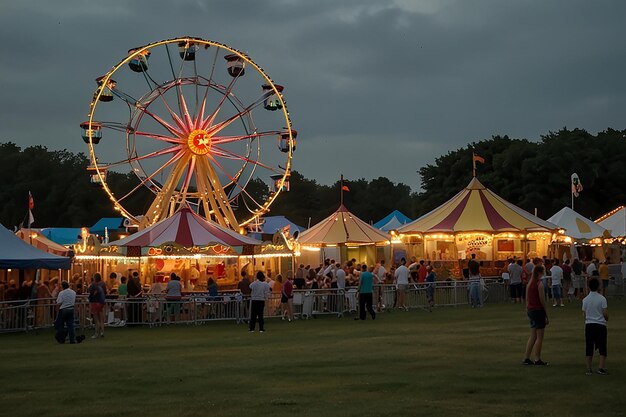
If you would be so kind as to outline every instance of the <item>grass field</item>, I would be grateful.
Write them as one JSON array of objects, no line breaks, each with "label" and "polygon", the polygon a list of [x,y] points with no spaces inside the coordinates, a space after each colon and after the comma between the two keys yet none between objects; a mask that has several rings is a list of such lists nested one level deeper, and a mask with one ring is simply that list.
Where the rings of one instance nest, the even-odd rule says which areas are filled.
[{"label": "grass field", "polygon": [[324,317],[291,323],[269,319],[266,333],[249,333],[245,326],[223,321],[195,327],[185,325],[160,328],[108,328],[105,338],[74,345],[57,345],[51,331],[0,336],[0,353],[2,357],[0,416],[191,416],[195,415],[238,416],[254,414],[261,416],[462,416],[621,416],[626,414],[626,359],[623,353],[626,342],[626,301],[610,299],[610,312],[608,376],[585,376],[582,315],[578,304],[550,310],[543,357],[552,363],[550,367],[525,367],[520,364],[529,330],[525,313],[519,305],[499,304],[475,310],[468,307],[436,309],[433,313],[421,311],[383,313],[374,321],[357,322],[349,318]]}]

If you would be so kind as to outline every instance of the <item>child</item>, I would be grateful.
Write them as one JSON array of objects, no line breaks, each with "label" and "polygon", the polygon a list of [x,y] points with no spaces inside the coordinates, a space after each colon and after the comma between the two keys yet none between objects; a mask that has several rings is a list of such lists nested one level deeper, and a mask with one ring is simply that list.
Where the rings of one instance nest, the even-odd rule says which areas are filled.
[{"label": "child", "polygon": [[600,284],[598,278],[594,277],[589,280],[589,288],[590,292],[583,300],[582,309],[585,320],[585,332],[587,375],[592,375],[592,363],[594,347],[598,349],[600,357],[597,373],[600,375],[608,375],[605,365],[607,353],[607,324],[608,318],[607,302],[606,298],[597,292]]}]

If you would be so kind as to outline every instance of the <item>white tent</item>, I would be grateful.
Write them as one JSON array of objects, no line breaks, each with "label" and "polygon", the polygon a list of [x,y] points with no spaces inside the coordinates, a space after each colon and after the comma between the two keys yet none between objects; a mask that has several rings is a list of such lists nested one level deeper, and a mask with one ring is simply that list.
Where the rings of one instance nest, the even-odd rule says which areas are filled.
[{"label": "white tent", "polygon": [[613,237],[626,237],[626,206],[621,206],[608,213],[596,220],[596,223],[600,226],[608,230]]},{"label": "white tent", "polygon": [[568,236],[577,241],[588,241],[595,238],[602,238],[607,230],[568,207],[564,207],[546,221],[556,224],[560,228],[565,229],[565,235]]}]

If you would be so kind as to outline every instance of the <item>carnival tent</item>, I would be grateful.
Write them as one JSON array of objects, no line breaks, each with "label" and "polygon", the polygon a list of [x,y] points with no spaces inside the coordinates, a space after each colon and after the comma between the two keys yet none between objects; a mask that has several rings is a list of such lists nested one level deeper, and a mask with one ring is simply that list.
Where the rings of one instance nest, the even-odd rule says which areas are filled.
[{"label": "carnival tent", "polygon": [[37,231],[33,229],[25,229],[21,228],[16,234],[16,236],[25,242],[45,252],[61,256],[69,256],[71,251],[66,247],[59,244],[47,238]]},{"label": "carnival tent", "polygon": [[44,228],[39,231],[39,233],[48,239],[58,244],[63,245],[71,245],[76,244],[81,237],[81,228]]},{"label": "carnival tent", "polygon": [[387,233],[383,232],[368,224],[351,213],[347,209],[344,205],[340,205],[337,211],[317,224],[301,233],[298,240],[301,245],[329,245],[352,244],[357,245],[390,242],[390,237]]},{"label": "carnival tent", "polygon": [[613,237],[619,237],[621,238],[626,237],[626,206],[621,206],[606,214],[595,221],[598,225],[608,230]]},{"label": "carnival tent", "polygon": [[606,229],[602,227],[566,206],[549,218],[547,221],[555,224],[560,228],[565,229],[564,235],[568,236],[577,241],[588,241],[595,238],[600,238],[604,236]]},{"label": "carnival tent", "polygon": [[394,210],[384,218],[374,224],[373,226],[378,229],[387,232],[397,229],[413,220],[411,219],[398,210]]},{"label": "carnival tent", "polygon": [[68,257],[64,257],[44,252],[36,248],[25,242],[3,226],[0,225],[0,269],[7,269],[11,268],[22,269],[70,269],[71,259]]},{"label": "carnival tent", "polygon": [[430,212],[398,229],[399,233],[446,233],[455,234],[461,232],[482,232],[491,233],[514,232],[544,232],[555,231],[559,228],[554,224],[543,220],[508,202],[497,195],[483,185],[475,176],[466,187],[448,201]]},{"label": "carnival tent", "polygon": [[260,241],[237,233],[205,219],[194,212],[188,207],[182,207],[173,215],[141,231],[122,239],[110,243],[109,246],[138,247],[157,247],[166,243],[173,242],[185,247],[204,246],[213,243],[234,247],[263,244]]},{"label": "carnival tent", "polygon": [[123,216],[118,218],[102,218],[89,228],[90,233],[99,235],[104,236],[106,230],[108,233],[125,231],[124,220]]},{"label": "carnival tent", "polygon": [[260,218],[262,222],[261,227],[261,233],[266,234],[273,234],[278,231],[288,229],[291,236],[296,232],[300,233],[306,229],[294,223],[284,216],[268,216]]}]

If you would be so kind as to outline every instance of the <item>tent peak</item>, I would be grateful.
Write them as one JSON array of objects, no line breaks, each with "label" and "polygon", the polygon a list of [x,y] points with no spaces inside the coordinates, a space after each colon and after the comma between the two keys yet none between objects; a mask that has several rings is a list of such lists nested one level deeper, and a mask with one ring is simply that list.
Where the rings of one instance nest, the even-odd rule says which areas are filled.
[{"label": "tent peak", "polygon": [[465,188],[468,190],[475,190],[486,189],[486,187],[476,178],[478,177],[473,177],[471,181],[469,183]]}]

